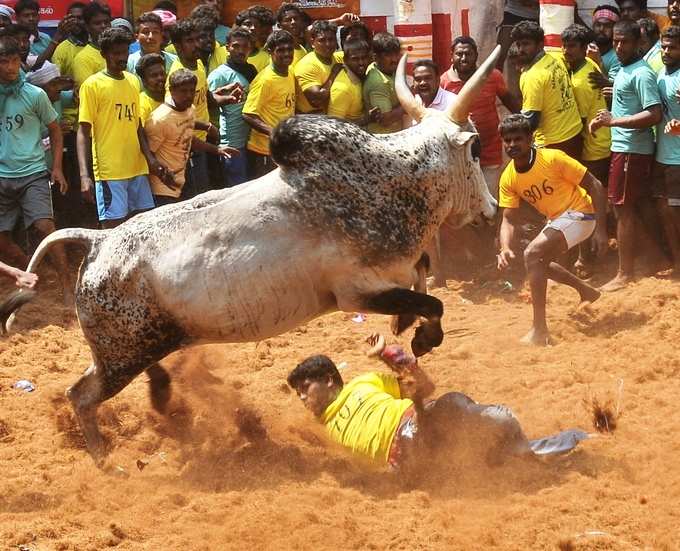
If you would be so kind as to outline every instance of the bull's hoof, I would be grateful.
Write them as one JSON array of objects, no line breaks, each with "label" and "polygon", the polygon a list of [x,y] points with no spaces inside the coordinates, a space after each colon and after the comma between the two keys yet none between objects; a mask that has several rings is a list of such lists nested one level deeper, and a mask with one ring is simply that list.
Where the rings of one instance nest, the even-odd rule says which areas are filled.
[{"label": "bull's hoof", "polygon": [[417,358],[430,352],[435,347],[441,345],[444,335],[440,323],[438,322],[426,322],[416,328],[415,335],[411,343],[413,353]]}]

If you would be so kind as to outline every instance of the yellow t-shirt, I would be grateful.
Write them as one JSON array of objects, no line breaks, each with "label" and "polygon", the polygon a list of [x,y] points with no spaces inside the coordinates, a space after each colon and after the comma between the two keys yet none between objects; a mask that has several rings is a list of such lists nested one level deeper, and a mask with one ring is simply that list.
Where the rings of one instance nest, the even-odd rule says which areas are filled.
[{"label": "yellow t-shirt", "polygon": [[177,55],[177,52],[175,47],[173,43],[169,43],[168,46],[165,47],[164,50],[165,51],[172,54]]},{"label": "yellow t-shirt", "polygon": [[152,112],[145,126],[145,131],[151,151],[155,154],[158,160],[173,172],[175,180],[181,186],[176,189],[169,188],[156,176],[150,175],[150,183],[153,195],[179,197],[185,182],[185,167],[190,154],[195,118],[194,108],[191,107],[185,111],[178,111],[166,104],[162,104]]},{"label": "yellow t-shirt", "polygon": [[502,174],[499,186],[499,206],[505,208],[518,208],[522,198],[548,219],[555,219],[569,209],[590,214],[594,213],[592,200],[580,183],[587,171],[585,167],[560,150],[542,148],[535,150],[536,157],[533,166],[525,173],[516,172],[514,161],[509,163]]},{"label": "yellow t-shirt", "polygon": [[72,67],[74,80],[76,87],[80,86],[87,78],[96,73],[106,69],[106,63],[99,50],[90,44],[86,44],[77,54],[74,58]]},{"label": "yellow t-shirt", "polygon": [[312,106],[304,95],[304,91],[313,86],[320,86],[329,78],[333,64],[327,64],[320,59],[313,50],[300,60],[295,67],[294,71],[297,89],[298,91],[297,95],[296,110],[301,113],[307,113],[318,112],[319,110]]},{"label": "yellow t-shirt", "polygon": [[267,51],[262,48],[255,53],[253,53],[247,58],[247,62],[255,67],[259,73],[271,64],[271,56]]},{"label": "yellow t-shirt", "polygon": [[333,57],[334,63],[343,64],[344,64],[344,52],[343,50],[339,50],[335,52],[334,51]]},{"label": "yellow t-shirt", "polygon": [[[295,114],[295,80],[291,69],[285,77],[275,72],[273,65],[269,65],[255,77],[250,86],[247,98],[242,111],[245,114],[257,115],[268,125],[273,128],[279,123]],[[269,155],[269,137],[252,128],[247,146],[249,150],[264,155]]]},{"label": "yellow t-shirt", "polygon": [[220,45],[216,40],[214,50],[208,60],[208,69],[207,73],[208,75],[222,64],[226,63],[228,58],[228,54],[225,46]]},{"label": "yellow t-shirt", "polygon": [[588,79],[589,72],[601,72],[597,64],[587,57],[583,66],[575,72],[571,72],[571,82],[580,117],[586,121],[582,131],[583,141],[583,152],[580,160],[591,161],[604,159],[610,157],[611,137],[611,132],[609,128],[604,127],[597,130],[594,135],[589,131],[587,125],[596,116],[598,111],[607,108],[601,89],[592,87]]},{"label": "yellow t-shirt", "polygon": [[577,108],[566,67],[559,59],[547,53],[520,76],[520,84],[523,100],[522,111],[537,111],[541,112],[539,125],[534,135],[535,145],[542,146],[563,142],[572,138],[582,131],[582,123]]},{"label": "yellow t-shirt", "polygon": [[360,79],[346,68],[343,68],[338,75],[332,84],[327,112],[328,116],[336,117],[342,119],[355,122],[363,117],[363,96],[362,83]]},{"label": "yellow t-shirt", "polygon": [[[171,74],[181,68],[185,68],[191,71],[197,77],[198,81],[194,98],[195,117],[197,121],[208,123],[210,121],[208,109],[207,96],[208,90],[207,79],[204,66],[201,60],[197,60],[197,68],[194,70],[184,66],[178,57],[172,64],[168,73],[168,79],[166,82],[166,100],[171,99],[169,91],[169,78]],[[195,131],[194,135],[203,141],[206,141],[207,132],[203,131]]]},{"label": "yellow t-shirt", "polygon": [[86,79],[80,87],[79,122],[92,124],[92,151],[95,181],[128,179],[149,173],[147,163],[141,151],[137,132],[139,125],[139,103],[140,85],[137,77],[124,71],[122,79],[116,79],[102,71]]},{"label": "yellow t-shirt", "polygon": [[140,93],[139,107],[140,105],[140,118],[142,125],[145,125],[151,114],[156,108],[160,106],[163,102],[156,100],[149,95],[145,90]]},{"label": "yellow t-shirt", "polygon": [[[58,66],[61,76],[73,77],[73,62],[75,57],[85,46],[77,45],[68,39],[61,42],[56,48],[52,57],[52,63]],[[61,120],[70,124],[74,124],[77,119],[78,108],[74,107],[63,108]]]},{"label": "yellow t-shirt", "polygon": [[384,463],[388,461],[390,448],[404,412],[414,404],[410,399],[402,399],[397,378],[392,375],[377,373],[369,373],[355,378],[346,384],[335,399],[325,410],[322,419],[332,440],[348,448],[353,452]]},{"label": "yellow t-shirt", "polygon": [[294,54],[293,61],[291,65],[293,69],[301,59],[306,56],[308,52],[304,46],[300,45],[298,45],[294,50]]}]

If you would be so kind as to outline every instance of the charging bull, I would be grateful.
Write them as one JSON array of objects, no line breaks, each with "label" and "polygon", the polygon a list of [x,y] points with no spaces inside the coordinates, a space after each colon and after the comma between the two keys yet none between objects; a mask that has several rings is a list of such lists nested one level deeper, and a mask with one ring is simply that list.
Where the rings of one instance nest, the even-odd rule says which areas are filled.
[{"label": "charging bull", "polygon": [[[443,303],[425,293],[423,250],[445,218],[453,216],[461,226],[478,217],[494,217],[495,207],[472,149],[476,137],[468,123],[469,107],[496,61],[496,50],[459,94],[456,104],[446,113],[426,109],[412,95],[405,81],[405,56],[400,62],[395,85],[402,107],[421,124],[390,136],[373,136],[348,123],[321,116],[294,117],[280,124],[271,137],[272,156],[280,168],[264,177],[234,188],[206,193],[188,201],[143,213],[112,230],[64,229],[51,234],[39,245],[27,269],[33,272],[54,243],[76,242],[87,248],[76,288],[76,306],[79,323],[92,352],[93,364],[67,392],[93,458],[100,464],[106,446],[97,424],[96,411],[99,404],[117,394],[144,370],[149,375],[152,406],[163,413],[170,395],[170,377],[158,362],[176,349],[199,342],[254,342],[286,332],[330,311],[367,312],[396,316],[393,329],[399,334],[419,318],[424,318],[411,343],[415,355],[422,355],[441,343]],[[23,300],[13,297],[0,311],[4,330]]]}]

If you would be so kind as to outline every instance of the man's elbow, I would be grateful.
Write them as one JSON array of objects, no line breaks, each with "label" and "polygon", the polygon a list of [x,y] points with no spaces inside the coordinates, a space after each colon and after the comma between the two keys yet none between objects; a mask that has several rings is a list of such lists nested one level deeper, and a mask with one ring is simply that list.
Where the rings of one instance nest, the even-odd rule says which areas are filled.
[{"label": "man's elbow", "polygon": [[657,107],[650,110],[651,118],[651,122],[650,120],[651,125],[656,125],[660,123],[662,121],[663,115],[661,108],[658,105]]}]

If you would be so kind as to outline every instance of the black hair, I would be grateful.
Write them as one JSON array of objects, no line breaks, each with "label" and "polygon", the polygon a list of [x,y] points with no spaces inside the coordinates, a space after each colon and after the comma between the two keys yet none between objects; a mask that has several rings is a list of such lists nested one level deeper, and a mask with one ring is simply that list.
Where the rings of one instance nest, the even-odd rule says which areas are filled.
[{"label": "black hair", "polygon": [[370,47],[368,42],[364,40],[359,38],[360,39],[354,39],[346,41],[343,47],[343,51],[346,56],[352,51],[360,49],[364,49],[370,52]]},{"label": "black hair", "polygon": [[177,8],[175,3],[170,0],[161,0],[154,5],[153,10],[164,10],[169,11],[175,15],[177,15]]},{"label": "black hair", "polygon": [[632,36],[635,40],[639,40],[641,36],[640,26],[635,21],[625,20],[620,20],[614,25],[613,32],[615,33],[617,32],[625,35]]},{"label": "black hair", "polygon": [[276,30],[271,33],[268,38],[263,48],[270,53],[274,51],[277,46],[284,44],[289,44],[294,45],[294,39],[292,35],[287,31],[283,30]]},{"label": "black hair", "polygon": [[594,34],[592,30],[580,24],[572,24],[565,29],[561,34],[561,38],[562,42],[570,42],[574,41],[579,43],[581,46],[585,47],[594,40]]},{"label": "black hair", "polygon": [[609,5],[598,5],[593,9],[592,13],[593,15],[598,11],[603,9],[612,11],[613,12],[618,16],[620,17],[620,11],[618,7],[617,6]]},{"label": "black hair", "polygon": [[512,28],[511,35],[511,39],[513,42],[524,39],[528,39],[538,43],[544,41],[544,31],[537,22],[525,20],[518,23]]},{"label": "black hair", "polygon": [[[639,9],[643,11],[648,9],[647,8],[647,0],[630,0],[637,5]],[[615,0],[618,6],[621,7],[622,3],[626,0]]]},{"label": "black hair", "polygon": [[363,39],[370,43],[372,39],[372,33],[365,23],[361,21],[356,21],[344,26],[340,30],[340,41],[341,45],[344,45],[345,40],[352,31],[358,30],[364,34]]},{"label": "black hair", "polygon": [[92,2],[86,6],[83,13],[83,18],[86,24],[92,19],[98,15],[102,14],[107,15],[111,20],[111,11],[109,7],[103,5],[96,2]]},{"label": "black hair", "polygon": [[326,20],[316,20],[311,24],[310,34],[311,38],[315,38],[321,34],[326,32],[330,32],[335,35],[337,32],[337,25]]},{"label": "black hair", "polygon": [[135,67],[135,70],[138,76],[143,79],[145,74],[148,69],[154,65],[159,64],[165,66],[164,58],[160,54],[156,53],[149,53],[141,56]]},{"label": "black hair", "polygon": [[21,52],[18,44],[16,40],[5,32],[7,28],[0,30],[0,56],[21,56]]},{"label": "black hair", "polygon": [[3,35],[9,37],[14,38],[20,35],[26,35],[30,36],[32,34],[32,30],[26,26],[18,23],[14,23],[6,26],[3,30]]},{"label": "black hair", "polygon": [[168,79],[169,87],[171,89],[175,88],[187,83],[191,83],[196,87],[198,80],[195,74],[191,71],[184,68],[182,68],[177,70],[170,75]]},{"label": "black hair", "polygon": [[153,24],[158,26],[162,30],[163,27],[161,18],[156,14],[152,12],[145,12],[140,15],[135,21],[135,28],[137,31],[142,24]]},{"label": "black hair", "polygon": [[284,2],[278,9],[276,15],[276,21],[280,24],[282,20],[285,13],[291,11],[295,11],[298,15],[303,16],[303,11],[299,4],[290,2]]},{"label": "black hair", "polygon": [[16,5],[14,9],[17,15],[24,11],[29,9],[37,11],[39,14],[40,10],[40,4],[35,0],[19,0]]},{"label": "black hair", "polygon": [[269,26],[273,26],[276,21],[273,13],[270,9],[260,5],[252,6],[238,13],[235,20],[236,25],[242,25],[246,19],[252,18],[258,20],[262,25]]},{"label": "black hair", "polygon": [[436,75],[440,75],[440,71],[439,67],[433,60],[429,59],[423,59],[421,60],[417,60],[413,65],[413,70],[419,67],[426,67],[434,71]]},{"label": "black hair", "polygon": [[171,40],[174,44],[178,44],[185,38],[193,33],[197,31],[196,25],[194,20],[190,19],[183,19],[176,23],[170,30],[170,34]]},{"label": "black hair", "polygon": [[190,17],[194,19],[209,19],[213,21],[215,27],[219,24],[220,18],[219,14],[215,8],[209,5],[205,4],[201,4],[192,9],[190,13]]},{"label": "black hair", "polygon": [[381,32],[374,35],[372,42],[372,50],[377,55],[393,53],[401,52],[401,45],[399,39],[391,33],[385,32]]},{"label": "black hair", "polygon": [[478,47],[476,41],[472,37],[466,36],[457,36],[453,41],[451,47],[452,53],[457,45],[462,44],[471,46],[475,53],[478,53]]},{"label": "black hair", "polygon": [[80,9],[84,10],[87,6],[87,4],[83,2],[79,1],[75,1],[70,4],[67,8],[67,13],[69,13],[74,9]]},{"label": "black hair", "polygon": [[504,118],[499,127],[499,131],[502,136],[512,132],[521,132],[530,136],[533,132],[530,121],[527,117],[520,113],[521,114],[512,114]]},{"label": "black hair", "polygon": [[672,25],[664,30],[661,36],[662,40],[664,38],[678,42],[680,42],[680,26]]},{"label": "black hair", "polygon": [[[655,38],[658,40],[660,34],[660,30],[658,24],[653,19],[649,18],[642,18],[637,21],[637,23],[642,31],[644,28],[645,34],[649,37]],[[654,39],[653,42],[657,42]]]},{"label": "black hair", "polygon": [[208,17],[192,17],[197,31],[206,31],[213,34],[217,26],[217,22],[215,19]]},{"label": "black hair", "polygon": [[251,46],[254,45],[254,38],[252,34],[249,29],[245,27],[240,26],[238,27],[233,27],[227,38],[227,43],[230,43],[232,38],[244,38],[248,40],[251,44]]},{"label": "black hair", "polygon": [[289,374],[287,378],[287,382],[290,387],[296,389],[305,379],[326,381],[329,378],[337,385],[341,387],[344,385],[342,378],[333,361],[325,355],[315,355],[305,359],[294,368]]},{"label": "black hair", "polygon": [[109,49],[115,45],[122,44],[126,44],[128,47],[134,40],[134,38],[128,29],[124,27],[112,27],[103,31],[99,37],[99,46],[102,53],[106,53]]}]

